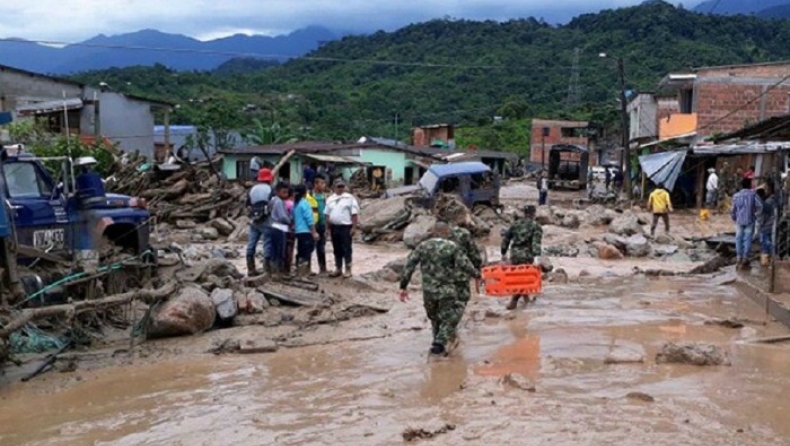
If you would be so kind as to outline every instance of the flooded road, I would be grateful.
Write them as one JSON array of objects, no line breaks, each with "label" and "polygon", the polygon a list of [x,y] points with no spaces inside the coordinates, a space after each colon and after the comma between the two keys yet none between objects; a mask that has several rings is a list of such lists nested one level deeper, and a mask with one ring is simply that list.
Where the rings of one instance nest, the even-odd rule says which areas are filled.
[{"label": "flooded road", "polygon": [[[285,349],[269,355],[229,356],[189,353],[140,364],[63,374],[52,373],[27,384],[16,383],[0,388],[0,445],[380,445],[403,444],[402,432],[409,427],[432,431],[450,422],[456,428],[420,443],[438,445],[548,444],[559,445],[790,445],[790,346],[748,343],[750,338],[788,333],[786,329],[770,323],[763,326],[763,311],[731,287],[707,285],[711,278],[653,279],[640,277],[579,285],[553,286],[535,304],[512,315],[503,309],[504,301],[480,298],[471,305],[461,331],[462,344],[449,359],[428,362],[429,331],[419,299],[396,307],[388,314],[366,320],[381,332],[382,338]],[[666,341],[698,341],[719,345],[730,351],[733,367],[702,367],[654,364],[655,353]],[[603,360],[610,352],[623,350],[644,354],[644,364],[605,365]],[[743,329],[730,329],[704,322],[736,316],[750,321]],[[507,374],[516,374],[535,387],[534,393],[502,382]],[[352,323],[332,328],[353,339],[357,327]],[[625,397],[634,391],[648,394],[654,402]]]}]

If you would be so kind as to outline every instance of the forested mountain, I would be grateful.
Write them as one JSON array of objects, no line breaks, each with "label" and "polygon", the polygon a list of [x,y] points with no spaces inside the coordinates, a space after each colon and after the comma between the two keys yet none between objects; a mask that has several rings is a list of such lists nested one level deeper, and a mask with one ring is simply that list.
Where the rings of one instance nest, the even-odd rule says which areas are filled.
[{"label": "forested mountain", "polygon": [[[234,58],[234,54],[272,55],[274,59],[285,60],[289,57],[300,56],[319,47],[322,42],[337,39],[340,35],[325,28],[315,26],[297,30],[289,34],[274,37],[238,35],[207,41],[201,41],[183,35],[166,33],[155,30],[143,30],[136,32],[111,36],[100,35],[83,42],[61,48],[36,44],[20,39],[16,41],[0,41],[0,63],[36,72],[65,74],[94,69],[161,64],[177,70],[211,70]],[[167,52],[161,49],[177,50]]]},{"label": "forested mountain", "polygon": [[[130,92],[176,101],[182,105],[174,119],[191,122],[208,110],[243,124],[256,117],[302,131],[316,138],[356,139],[363,134],[393,136],[397,120],[400,138],[413,123],[448,122],[464,125],[490,125],[493,116],[500,115],[513,121],[534,116],[587,118],[605,122],[617,122],[618,83],[615,59],[598,57],[601,52],[624,59],[628,90],[654,90],[659,79],[669,72],[700,66],[790,59],[790,21],[765,21],[754,17],[699,14],[661,2],[652,2],[638,6],[579,16],[566,25],[555,27],[532,18],[501,23],[492,21],[438,20],[409,26],[395,32],[345,38],[326,44],[306,57],[253,73],[225,75],[207,72],[175,73],[162,67],[125,69],[85,73],[76,77],[84,81],[128,86]],[[577,48],[578,52],[580,103],[575,105],[565,103]],[[497,148],[510,148],[506,138],[497,138]]]},{"label": "forested mountain", "polygon": [[789,0],[705,0],[693,9],[697,12],[705,13],[714,12],[720,14],[753,14],[758,13],[763,10],[777,6],[790,4]]}]

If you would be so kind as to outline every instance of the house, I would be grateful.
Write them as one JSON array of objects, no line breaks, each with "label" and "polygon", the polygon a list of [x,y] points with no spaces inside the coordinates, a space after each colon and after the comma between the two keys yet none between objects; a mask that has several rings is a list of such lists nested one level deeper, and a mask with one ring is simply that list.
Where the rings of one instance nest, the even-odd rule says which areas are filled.
[{"label": "house", "polygon": [[790,61],[768,63],[697,68],[685,73],[670,73],[659,84],[660,91],[675,95],[678,111],[659,116],[658,129],[659,141],[687,136],[692,138],[695,143],[715,135],[734,132],[744,127],[775,116],[786,115],[790,110]]},{"label": "house", "polygon": [[[571,121],[555,120],[533,119],[532,124],[530,155],[530,163],[539,164],[547,168],[552,147],[556,145],[565,146],[575,146],[583,148],[591,154],[589,161],[589,166],[596,166],[604,156],[591,148],[590,128],[590,123],[583,121]],[[580,162],[580,152],[573,152],[569,151],[562,154],[562,160]]]},{"label": "house", "polygon": [[412,134],[411,145],[418,148],[431,147],[436,147],[455,148],[455,144],[454,127],[449,124],[435,124],[417,127],[412,130]]},{"label": "house", "polygon": [[291,182],[301,182],[304,165],[312,162],[318,165],[335,164],[343,178],[348,179],[355,170],[364,167],[367,171],[368,180],[372,183],[377,171],[381,173],[385,188],[415,184],[430,164],[434,162],[430,155],[410,146],[382,139],[365,137],[354,143],[304,142],[263,146],[249,146],[219,150],[223,157],[223,171],[229,180],[251,180],[250,164],[253,157],[257,157],[262,161],[275,165],[292,152],[291,156],[282,166],[279,173],[280,177]]},{"label": "house", "polygon": [[78,136],[89,135],[110,140],[126,151],[137,151],[152,159],[154,155],[154,139],[155,111],[162,111],[163,121],[167,124],[173,104],[148,99],[132,95],[109,91],[109,87],[97,88],[67,79],[35,73],[11,67],[0,65],[0,111],[11,112],[15,120],[35,119],[43,123],[51,132]]},{"label": "house", "polygon": [[658,122],[659,102],[655,95],[651,93],[639,93],[631,97],[627,106],[627,110],[629,118],[629,141],[651,141],[657,138],[658,132]]}]

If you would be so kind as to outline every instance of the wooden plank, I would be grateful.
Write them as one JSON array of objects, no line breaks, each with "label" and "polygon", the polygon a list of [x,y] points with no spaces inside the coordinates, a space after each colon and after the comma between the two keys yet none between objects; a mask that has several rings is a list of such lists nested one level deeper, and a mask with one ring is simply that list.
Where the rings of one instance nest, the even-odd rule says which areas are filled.
[{"label": "wooden plank", "polygon": [[23,245],[19,245],[16,250],[18,254],[24,257],[37,258],[64,266],[69,267],[72,265],[68,260],[56,255],[42,251],[38,249],[29,246]]}]

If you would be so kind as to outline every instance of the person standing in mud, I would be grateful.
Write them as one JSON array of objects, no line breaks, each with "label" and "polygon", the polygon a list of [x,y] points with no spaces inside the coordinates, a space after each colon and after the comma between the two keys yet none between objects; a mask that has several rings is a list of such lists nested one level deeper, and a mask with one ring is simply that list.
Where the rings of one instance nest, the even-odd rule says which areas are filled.
[{"label": "person standing in mud", "polygon": [[287,210],[285,203],[289,196],[289,186],[282,182],[276,184],[275,194],[270,201],[270,219],[271,229],[269,232],[271,238],[270,267],[271,272],[276,275],[285,271],[286,246],[286,241],[291,223],[291,217]]},{"label": "person standing in mud", "polygon": [[250,277],[258,275],[256,267],[255,256],[258,243],[263,239],[264,270],[268,270],[268,262],[270,253],[269,226],[270,209],[269,204],[272,193],[271,183],[273,179],[273,174],[271,170],[267,169],[260,169],[257,175],[258,184],[252,187],[247,197],[247,202],[248,216],[250,221],[248,231],[248,240],[246,252],[246,259],[248,274]]},{"label": "person standing in mud", "polygon": [[[353,238],[359,219],[360,208],[357,199],[351,194],[346,191],[346,184],[342,179],[335,180],[335,193],[328,198],[325,210],[333,247],[335,262],[335,270],[329,277],[338,277],[342,275],[346,278],[352,277]],[[345,261],[345,272],[343,272],[343,265]]]},{"label": "person standing in mud", "polygon": [[776,201],[774,197],[773,188],[771,185],[766,185],[756,189],[756,195],[760,198],[762,205],[762,213],[759,222],[759,237],[761,249],[761,253],[760,260],[761,266],[766,267],[770,265],[771,260],[773,253],[773,243],[772,239],[776,205]]},{"label": "person standing in mud", "polygon": [[294,221],[294,231],[297,245],[296,266],[297,275],[303,277],[310,275],[310,263],[316,240],[318,239],[318,234],[316,230],[313,209],[310,203],[307,199],[307,187],[304,185],[299,185],[294,188],[295,196],[295,205],[293,213]]},{"label": "person standing in mud", "polygon": [[673,211],[673,207],[671,202],[670,195],[663,184],[658,184],[655,190],[649,196],[647,205],[648,211],[653,214],[651,226],[651,237],[655,237],[655,232],[659,219],[663,220],[665,228],[665,233],[669,234],[670,228],[669,213]]},{"label": "person standing in mud", "polygon": [[753,239],[755,224],[762,215],[762,204],[759,198],[751,188],[753,179],[742,177],[742,190],[734,195],[732,201],[731,217],[736,226],[736,251],[737,259],[736,270],[744,270],[750,267],[750,257]]},{"label": "person standing in mud", "polygon": [[449,225],[440,222],[435,225],[432,232],[433,238],[422,242],[410,253],[400,277],[400,291],[399,298],[403,303],[409,300],[408,286],[418,265],[422,273],[422,288],[424,304],[427,316],[431,322],[433,339],[429,354],[436,355],[446,355],[457,342],[456,330],[462,318],[465,306],[457,297],[456,279],[462,273],[468,277],[481,278],[480,270],[476,269],[462,249],[454,242],[450,240],[451,232]]},{"label": "person standing in mud", "polygon": [[[450,240],[454,242],[459,246],[469,259],[474,267],[479,270],[483,267],[483,261],[478,248],[474,242],[471,234],[467,229],[460,227],[454,227],[452,231]],[[458,301],[462,303],[465,309],[471,297],[468,275],[461,271],[457,271],[458,275],[456,279],[457,297]]]},{"label": "person standing in mud", "polygon": [[314,204],[314,216],[316,220],[316,230],[319,237],[316,243],[315,250],[319,268],[319,274],[323,275],[327,273],[326,253],[327,229],[325,210],[326,206],[326,177],[319,173],[315,178],[314,189],[308,196],[311,200],[311,204]]},{"label": "person standing in mud", "polygon": [[[510,264],[515,265],[530,265],[534,263],[536,257],[540,256],[542,249],[542,236],[543,232],[540,224],[535,221],[536,207],[529,205],[524,208],[524,218],[518,220],[503,233],[501,248],[502,262],[506,264],[507,254],[510,249]],[[516,309],[520,298],[529,299],[529,296],[523,295],[515,295],[511,300],[507,307],[508,311]]]}]

